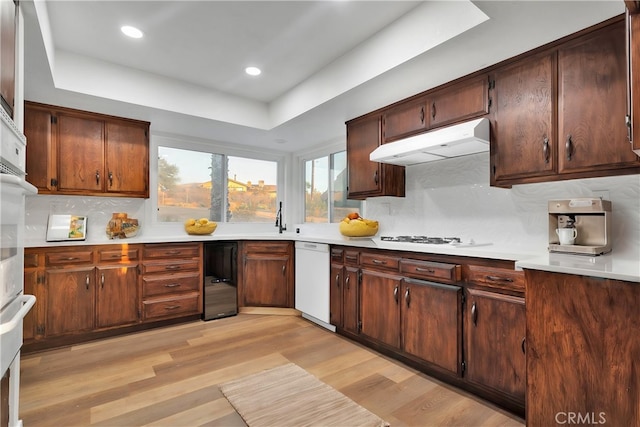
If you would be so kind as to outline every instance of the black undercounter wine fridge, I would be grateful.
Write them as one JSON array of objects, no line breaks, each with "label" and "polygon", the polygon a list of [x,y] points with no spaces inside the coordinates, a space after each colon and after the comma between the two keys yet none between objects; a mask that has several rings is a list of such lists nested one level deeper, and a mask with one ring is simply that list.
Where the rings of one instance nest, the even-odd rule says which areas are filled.
[{"label": "black undercounter wine fridge", "polygon": [[237,242],[207,242],[204,246],[204,312],[203,316],[204,320],[209,320],[236,315],[237,311]]}]

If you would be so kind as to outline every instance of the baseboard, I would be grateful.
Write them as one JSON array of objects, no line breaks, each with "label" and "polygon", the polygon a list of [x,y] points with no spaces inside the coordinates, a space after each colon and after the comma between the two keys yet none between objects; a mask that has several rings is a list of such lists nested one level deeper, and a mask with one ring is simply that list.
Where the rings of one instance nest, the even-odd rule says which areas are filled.
[{"label": "baseboard", "polygon": [[274,315],[279,315],[296,316],[300,317],[302,313],[296,309],[290,308],[268,307],[239,307],[239,313],[244,314],[258,314],[265,315],[263,314]]}]

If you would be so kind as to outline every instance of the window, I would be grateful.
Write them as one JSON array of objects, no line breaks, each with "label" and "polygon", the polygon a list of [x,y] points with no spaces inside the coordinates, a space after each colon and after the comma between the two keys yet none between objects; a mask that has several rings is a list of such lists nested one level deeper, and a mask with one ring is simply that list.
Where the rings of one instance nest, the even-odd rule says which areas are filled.
[{"label": "window", "polygon": [[277,161],[260,160],[215,153],[159,146],[158,151],[158,177],[157,194],[158,222],[181,222],[189,218],[206,218],[219,222],[274,222],[276,215],[278,171]]},{"label": "window", "polygon": [[341,151],[330,155],[305,161],[304,171],[305,175],[305,222],[321,223],[326,222],[339,222],[350,212],[361,210],[361,201],[347,200],[346,151]]}]

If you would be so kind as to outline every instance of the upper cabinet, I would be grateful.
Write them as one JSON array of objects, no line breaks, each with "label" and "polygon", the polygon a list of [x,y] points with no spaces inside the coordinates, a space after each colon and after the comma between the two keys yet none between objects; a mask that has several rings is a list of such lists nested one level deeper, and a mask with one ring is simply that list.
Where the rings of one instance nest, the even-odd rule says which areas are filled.
[{"label": "upper cabinet", "polygon": [[615,22],[562,43],[551,49],[509,63],[494,70],[495,86],[493,90],[496,103],[493,126],[494,133],[491,150],[491,183],[497,187],[523,183],[603,176],[628,173],[640,173],[640,159],[628,148],[627,129],[624,122],[626,99],[625,33],[623,21],[615,20]]},{"label": "upper cabinet", "polygon": [[486,75],[481,75],[473,78],[465,79],[451,86],[447,86],[428,95],[429,128],[434,128],[482,116],[489,113],[490,104],[488,93],[489,81]]},{"label": "upper cabinet", "polygon": [[632,148],[635,153],[640,156],[640,2],[627,2],[627,12],[626,16],[627,34],[627,75],[628,77],[627,112],[628,137],[632,144]]},{"label": "upper cabinet", "polygon": [[418,133],[428,128],[427,105],[427,101],[423,96],[415,101],[403,102],[396,106],[390,108],[383,113],[383,141],[388,142]]},{"label": "upper cabinet", "polygon": [[405,196],[405,167],[369,161],[369,154],[381,144],[381,114],[374,114],[347,122],[347,159],[348,181],[348,199],[363,199],[373,196]]},{"label": "upper cabinet", "polygon": [[15,90],[16,43],[17,25],[17,6],[15,1],[11,0],[0,1],[0,103],[10,117],[13,117]]},{"label": "upper cabinet", "polygon": [[25,134],[27,138],[27,180],[39,189],[40,194],[54,194],[141,197],[145,198],[149,197],[149,146],[148,141],[149,123],[27,102],[25,106]]}]

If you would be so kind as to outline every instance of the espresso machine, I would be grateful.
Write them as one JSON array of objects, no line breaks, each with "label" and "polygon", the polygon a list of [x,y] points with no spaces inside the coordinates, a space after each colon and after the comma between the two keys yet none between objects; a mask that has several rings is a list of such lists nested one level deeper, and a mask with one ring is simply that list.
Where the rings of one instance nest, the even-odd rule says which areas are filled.
[{"label": "espresso machine", "polygon": [[601,255],[611,251],[611,202],[597,198],[576,198],[564,200],[552,200],[548,202],[549,222],[549,251],[585,255]]}]

